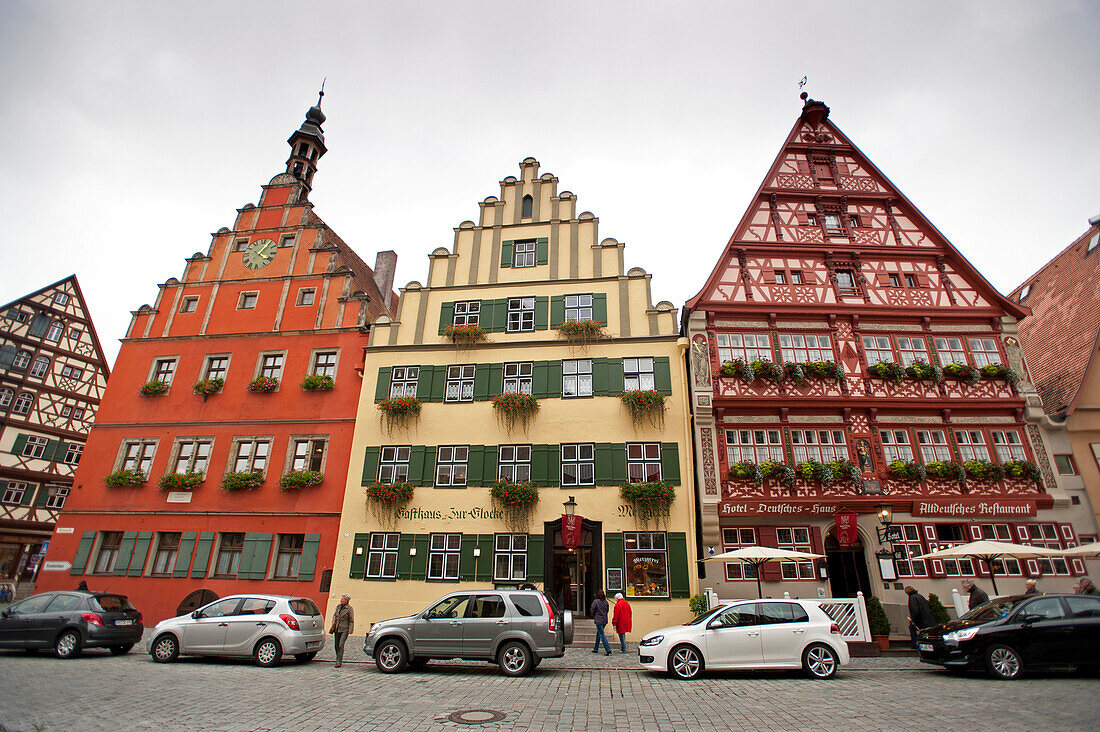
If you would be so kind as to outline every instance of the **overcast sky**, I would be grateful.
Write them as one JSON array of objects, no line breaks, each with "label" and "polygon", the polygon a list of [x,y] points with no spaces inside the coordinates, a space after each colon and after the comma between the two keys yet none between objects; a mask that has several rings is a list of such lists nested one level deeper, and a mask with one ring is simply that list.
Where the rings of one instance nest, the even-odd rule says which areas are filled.
[{"label": "overcast sky", "polygon": [[155,300],[156,284],[181,275],[185,257],[208,250],[211,232],[233,223],[236,208],[258,199],[261,185],[285,168],[287,137],[301,122],[324,76],[327,153],[314,180],[315,211],[369,263],[379,249],[399,253],[397,285],[425,278],[429,251],[452,244],[453,231],[531,155],[601,221],[600,235],[626,242],[626,263],[653,272],[653,297],[680,305],[700,288],[800,111],[798,79],[808,75],[807,92],[831,106],[831,118],[996,286],[1006,293],[1078,236],[1100,209],[1097,138],[1100,2],[690,2],[434,3],[216,2],[62,2],[0,0],[0,301],[7,301],[76,272],[110,362],[133,309]]}]

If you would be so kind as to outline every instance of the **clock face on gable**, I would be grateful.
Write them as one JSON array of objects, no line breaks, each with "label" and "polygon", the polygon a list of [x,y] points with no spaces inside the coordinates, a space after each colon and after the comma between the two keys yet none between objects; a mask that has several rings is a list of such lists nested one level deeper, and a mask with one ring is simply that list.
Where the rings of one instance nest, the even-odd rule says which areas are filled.
[{"label": "clock face on gable", "polygon": [[276,242],[270,239],[259,239],[248,245],[243,254],[243,265],[250,269],[259,269],[268,265],[274,260],[277,250],[277,246]]}]

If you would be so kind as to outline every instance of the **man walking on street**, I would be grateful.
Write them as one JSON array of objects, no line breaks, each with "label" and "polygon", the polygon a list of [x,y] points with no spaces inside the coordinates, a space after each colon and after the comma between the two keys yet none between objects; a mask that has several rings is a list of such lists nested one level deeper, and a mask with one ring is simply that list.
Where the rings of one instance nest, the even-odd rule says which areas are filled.
[{"label": "man walking on street", "polygon": [[598,653],[601,641],[604,647],[606,655],[612,655],[607,637],[604,629],[608,621],[608,615],[609,605],[607,601],[603,590],[597,590],[595,594],[595,598],[592,602],[590,608],[590,615],[595,625],[596,631],[596,638],[593,653]]},{"label": "man walking on street", "polygon": [[1079,594],[1090,595],[1100,595],[1100,591],[1089,577],[1083,577],[1075,587],[1079,588],[1075,591]]},{"label": "man walking on street", "polygon": [[626,634],[630,632],[632,628],[632,608],[621,593],[618,593],[614,596],[616,601],[613,612],[612,623],[619,637],[621,649],[621,653],[626,653]]},{"label": "man walking on street", "polygon": [[354,614],[350,602],[350,594],[343,594],[334,612],[332,623],[329,632],[334,635],[334,643],[336,654],[336,662],[333,667],[341,668],[345,642],[348,636],[354,631]]},{"label": "man walking on street", "polygon": [[989,601],[988,594],[976,586],[972,580],[962,580],[962,586],[969,594],[968,608],[972,609]]},{"label": "man walking on street", "polygon": [[904,590],[908,596],[909,629],[913,646],[916,646],[918,632],[936,624],[930,605],[927,599],[911,586],[906,586]]}]

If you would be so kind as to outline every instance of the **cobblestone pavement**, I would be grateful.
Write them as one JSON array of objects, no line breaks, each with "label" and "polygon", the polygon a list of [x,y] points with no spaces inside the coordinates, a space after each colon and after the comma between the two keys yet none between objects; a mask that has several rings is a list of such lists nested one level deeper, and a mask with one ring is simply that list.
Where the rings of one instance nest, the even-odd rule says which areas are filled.
[{"label": "cobblestone pavement", "polygon": [[[156,665],[138,648],[123,658],[92,650],[71,661],[0,651],[0,729],[11,731],[52,730],[329,730],[678,730],[788,729],[969,730],[1095,729],[1097,679],[1068,675],[1039,675],[1015,682],[998,682],[980,675],[952,676],[909,658],[856,659],[832,681],[811,681],[793,673],[720,674],[692,682],[679,682],[637,668],[635,650],[610,657],[571,647],[563,659],[549,659],[529,678],[509,679],[488,663],[432,663],[422,671],[390,676],[381,674],[363,656],[361,638],[349,640],[344,667],[337,669],[323,655],[311,664],[265,669],[243,662],[188,658],[171,665]],[[446,719],[448,714],[473,708],[503,712],[503,720],[482,725],[467,725]],[[470,714],[468,720],[489,718]]]}]

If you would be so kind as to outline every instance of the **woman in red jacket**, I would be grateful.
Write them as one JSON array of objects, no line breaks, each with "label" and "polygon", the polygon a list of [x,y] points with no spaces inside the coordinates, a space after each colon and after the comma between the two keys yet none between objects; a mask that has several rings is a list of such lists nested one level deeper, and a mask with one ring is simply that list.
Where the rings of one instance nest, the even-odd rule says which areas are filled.
[{"label": "woman in red jacket", "polygon": [[630,632],[632,628],[632,611],[630,606],[621,593],[618,593],[614,596],[616,601],[614,606],[612,622],[613,626],[618,634],[621,646],[621,653],[626,653],[626,634]]}]

